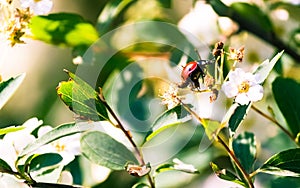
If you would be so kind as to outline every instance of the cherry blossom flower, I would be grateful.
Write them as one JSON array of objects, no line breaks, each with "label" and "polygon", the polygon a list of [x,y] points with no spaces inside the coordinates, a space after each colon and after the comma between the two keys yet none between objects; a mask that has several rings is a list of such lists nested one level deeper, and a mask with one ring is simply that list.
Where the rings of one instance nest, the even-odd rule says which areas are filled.
[{"label": "cherry blossom flower", "polygon": [[[75,134],[69,136],[63,137],[48,144],[44,146],[43,146],[36,151],[38,153],[47,153],[51,152],[60,154],[62,156],[63,160],[61,163],[64,165],[66,165],[75,159],[75,156],[80,154],[80,134]],[[40,137],[53,129],[52,127],[48,126],[44,126],[39,129],[38,133],[38,137]]]},{"label": "cherry blossom flower", "polygon": [[[15,164],[16,161],[18,157],[18,154],[29,144],[35,141],[35,137],[30,133],[44,122],[41,121],[36,118],[32,118],[28,120],[23,124],[24,129],[15,132],[7,133],[0,141],[0,147],[1,149],[0,154],[0,158],[6,162],[12,169],[12,170],[16,171]],[[23,182],[12,175],[7,174],[3,173],[0,177],[0,187],[6,188],[7,187],[25,188],[30,187],[25,184]]]},{"label": "cherry blossom flower", "polygon": [[30,10],[32,10],[35,15],[42,15],[46,14],[50,12],[53,6],[53,4],[52,0],[20,0],[21,6],[23,8],[28,8],[29,6]]},{"label": "cherry blossom flower", "polygon": [[229,81],[225,82],[222,86],[222,89],[227,97],[230,98],[235,98],[235,102],[240,103],[238,104],[244,105],[248,104],[250,102],[255,102],[261,100],[263,96],[263,87],[258,82],[258,78],[254,75],[251,73],[245,73],[242,69],[238,68],[237,68],[233,71],[229,72]]},{"label": "cherry blossom flower", "polygon": [[31,132],[43,123],[42,121],[37,119],[38,118],[32,118],[28,120],[23,124],[24,129],[15,132],[7,133],[0,142],[0,146],[1,150],[0,154],[0,158],[4,160],[15,170],[14,165],[19,153],[29,144],[35,141],[36,140],[34,136],[30,134],[32,133]]}]

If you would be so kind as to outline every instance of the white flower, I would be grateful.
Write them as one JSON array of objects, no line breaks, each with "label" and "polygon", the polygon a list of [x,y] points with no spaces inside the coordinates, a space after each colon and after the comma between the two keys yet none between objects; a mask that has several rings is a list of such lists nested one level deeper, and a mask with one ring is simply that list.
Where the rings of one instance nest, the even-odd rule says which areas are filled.
[{"label": "white flower", "polygon": [[250,102],[255,102],[261,100],[263,96],[263,88],[258,82],[258,80],[256,76],[250,73],[245,73],[242,69],[238,68],[237,68],[233,71],[229,72],[229,81],[225,82],[222,86],[222,89],[227,97],[232,98],[236,97],[235,98],[235,102],[240,103],[238,104],[244,105],[248,104]]},{"label": "white flower", "polygon": [[23,8],[28,8],[29,6],[30,10],[32,10],[35,15],[42,15],[46,14],[50,12],[53,6],[53,4],[52,0],[20,0],[21,6]]},{"label": "white flower", "polygon": [[[60,154],[61,155],[63,159],[62,164],[66,165],[75,159],[75,156],[80,154],[80,134],[76,134],[64,137],[63,137],[39,148],[36,152],[41,153],[51,153],[51,152]],[[44,126],[39,129],[38,133],[38,137],[40,137],[53,129],[52,127],[48,126]]]},{"label": "white flower", "polygon": [[21,130],[14,132],[9,133],[4,136],[2,140],[0,140],[0,147],[1,149],[0,154],[0,158],[4,160],[15,170],[14,165],[19,153],[29,144],[35,141],[35,137],[30,133],[44,122],[40,121],[36,118],[32,118],[28,120],[22,125],[26,128]]},{"label": "white flower", "polygon": [[180,104],[180,97],[178,95],[178,88],[173,85],[170,85],[168,89],[161,95],[159,96],[162,98],[161,101],[162,104],[167,105],[167,108],[170,109],[171,109]]},{"label": "white flower", "polygon": [[[16,161],[18,157],[18,155],[26,146],[34,141],[35,141],[35,137],[30,133],[44,122],[42,122],[36,118],[32,118],[28,120],[22,125],[26,128],[15,132],[7,133],[0,141],[0,158],[4,160],[12,169],[12,170],[16,171],[15,164]],[[15,187],[16,188],[27,188],[30,186],[28,186],[20,180],[15,177],[12,175],[7,174],[3,173],[4,174],[0,174],[0,187],[3,188]]]}]

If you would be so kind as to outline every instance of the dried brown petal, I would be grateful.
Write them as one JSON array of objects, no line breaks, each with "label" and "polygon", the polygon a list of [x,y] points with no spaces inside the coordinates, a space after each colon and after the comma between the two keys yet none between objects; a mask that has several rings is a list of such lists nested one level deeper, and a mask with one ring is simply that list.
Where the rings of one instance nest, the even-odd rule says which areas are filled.
[{"label": "dried brown petal", "polygon": [[220,41],[221,42],[218,42],[216,43],[212,53],[213,53],[214,56],[217,57],[221,55],[223,51],[224,43]]},{"label": "dried brown petal", "polygon": [[150,171],[151,169],[150,165],[146,164],[148,165],[145,165],[141,166],[132,164],[128,164],[126,167],[126,170],[130,175],[140,177],[147,175]]}]

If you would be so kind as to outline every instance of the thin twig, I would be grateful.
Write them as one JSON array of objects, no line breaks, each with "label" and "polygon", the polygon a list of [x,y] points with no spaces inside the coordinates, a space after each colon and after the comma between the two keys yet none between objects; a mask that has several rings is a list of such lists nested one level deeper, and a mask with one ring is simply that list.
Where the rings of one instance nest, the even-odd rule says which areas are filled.
[{"label": "thin twig", "polygon": [[295,139],[293,135],[284,127],[275,119],[266,114],[257,108],[253,105],[250,107],[256,112],[262,116],[275,124],[294,142],[299,146],[300,146],[300,145]]},{"label": "thin twig", "polygon": [[[242,166],[238,159],[237,158],[234,153],[227,145],[219,135],[218,134],[215,138],[225,149],[238,168],[246,180],[250,188],[254,188],[253,182],[252,181],[249,175],[246,171]],[[190,109],[188,105],[184,104],[180,99],[178,99],[185,109],[192,115],[202,124],[204,123],[204,119],[198,116],[196,112],[195,112],[191,109]]]},{"label": "thin twig", "polygon": [[[126,130],[116,114],[114,112],[105,99],[101,88],[99,88],[100,92],[99,97],[101,101],[105,106],[106,108],[116,121],[118,125],[118,126],[122,131],[130,142],[133,147],[135,151],[141,166],[145,165],[145,160],[144,162],[143,156],[141,152],[138,148],[136,144],[133,140],[131,135],[129,131]],[[148,174],[147,173],[147,177],[150,184],[151,188],[155,188],[155,185],[150,175]]]},{"label": "thin twig", "polygon": [[251,178],[244,168],[243,168],[241,164],[237,158],[234,153],[227,145],[219,135],[217,135],[217,141],[224,147],[227,152],[238,168],[246,180],[250,188],[254,188],[253,182],[252,182]]}]

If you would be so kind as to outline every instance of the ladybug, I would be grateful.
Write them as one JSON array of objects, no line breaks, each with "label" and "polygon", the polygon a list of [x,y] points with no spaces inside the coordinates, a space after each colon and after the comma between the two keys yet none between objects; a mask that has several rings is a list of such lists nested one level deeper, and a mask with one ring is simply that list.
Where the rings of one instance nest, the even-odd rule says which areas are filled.
[{"label": "ladybug", "polygon": [[201,77],[202,81],[203,80],[206,74],[206,65],[215,63],[211,60],[199,60],[197,61],[193,61],[186,64],[183,68],[182,73],[181,71],[181,76],[183,80],[183,83],[178,87],[182,88],[187,87],[187,86],[192,84],[193,88],[201,89],[200,88],[199,78]]}]

